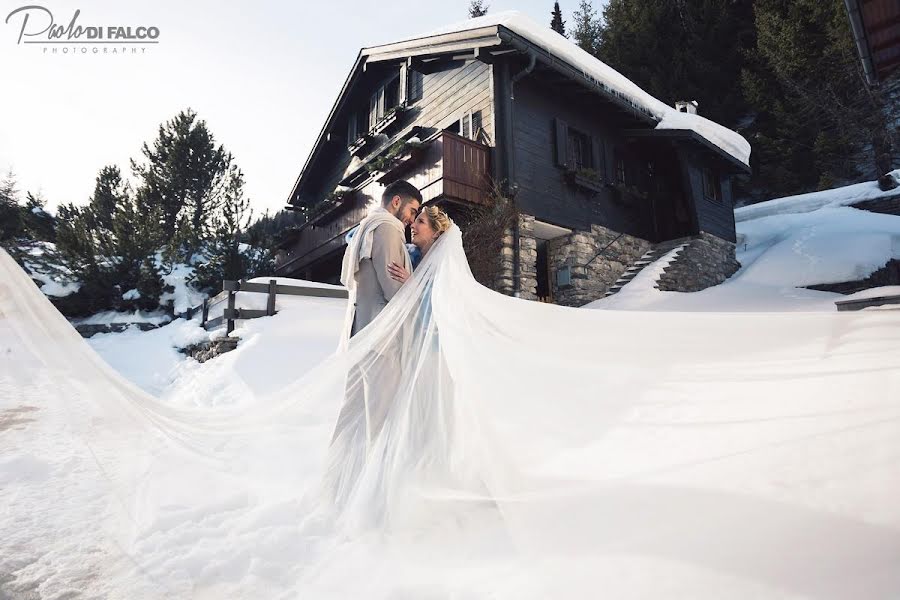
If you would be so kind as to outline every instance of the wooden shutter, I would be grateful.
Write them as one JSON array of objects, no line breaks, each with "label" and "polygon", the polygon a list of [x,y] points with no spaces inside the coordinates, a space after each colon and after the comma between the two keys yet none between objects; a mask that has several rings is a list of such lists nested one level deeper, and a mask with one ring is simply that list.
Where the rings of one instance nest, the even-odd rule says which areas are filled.
[{"label": "wooden shutter", "polygon": [[568,128],[567,123],[556,117],[555,121],[556,157],[556,163],[558,166],[565,167],[568,163],[567,155],[568,133]]},{"label": "wooden shutter", "polygon": [[349,145],[356,141],[359,137],[357,126],[357,113],[353,112],[349,117],[348,123],[347,140],[347,144]]},{"label": "wooden shutter", "polygon": [[601,177],[605,178],[606,174],[606,168],[605,149],[603,140],[595,136],[591,138],[592,144],[592,164],[593,168]]},{"label": "wooden shutter", "polygon": [[403,105],[407,102],[408,92],[408,74],[407,63],[400,64],[397,100],[398,105]]},{"label": "wooden shutter", "polygon": [[378,105],[378,96],[377,92],[370,97],[369,111],[369,120],[368,130],[373,129],[378,119],[377,113]]}]

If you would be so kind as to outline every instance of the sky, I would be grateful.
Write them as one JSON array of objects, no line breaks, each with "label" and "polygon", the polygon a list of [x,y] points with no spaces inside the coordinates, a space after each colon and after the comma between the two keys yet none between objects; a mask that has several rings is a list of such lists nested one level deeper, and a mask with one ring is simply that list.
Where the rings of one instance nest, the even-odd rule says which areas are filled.
[{"label": "sky", "polygon": [[[51,212],[62,203],[86,204],[93,190],[97,174],[104,165],[116,164],[130,177],[129,158],[139,158],[143,142],[152,143],[160,125],[188,107],[195,110],[221,144],[232,153],[245,175],[245,190],[257,215],[281,209],[360,49],[409,37],[467,18],[468,0],[369,2],[345,0],[306,3],[265,0],[220,0],[132,2],[97,0],[58,2],[46,0],[0,0],[0,71],[3,83],[0,97],[0,172],[14,172],[20,192],[42,193]],[[25,14],[29,14],[26,33],[44,30],[52,16],[54,25],[66,27],[79,9],[76,25],[102,27],[158,28],[157,44],[19,44]],[[537,22],[549,25],[552,0],[488,0],[490,11],[519,10]],[[574,0],[560,2],[567,23],[577,6]],[[35,10],[10,14],[25,5],[38,5],[50,12]],[[46,34],[22,38],[36,41],[48,39]],[[603,1],[594,0],[598,13]]]}]

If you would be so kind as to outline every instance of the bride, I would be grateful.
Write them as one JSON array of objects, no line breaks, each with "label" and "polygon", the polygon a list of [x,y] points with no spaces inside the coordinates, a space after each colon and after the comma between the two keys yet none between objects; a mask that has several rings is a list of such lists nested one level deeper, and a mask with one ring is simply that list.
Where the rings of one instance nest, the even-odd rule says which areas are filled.
[{"label": "bride", "polygon": [[440,346],[432,303],[432,291],[442,263],[451,256],[454,243],[461,245],[461,234],[446,213],[436,207],[423,207],[412,225],[412,240],[421,257],[413,275],[395,262],[388,267],[390,275],[405,285],[375,320],[350,341],[346,399],[333,434],[325,480],[326,501],[342,513],[342,518],[357,524],[385,524],[401,495],[408,492],[413,478],[421,482],[446,475],[453,426],[454,390]]}]

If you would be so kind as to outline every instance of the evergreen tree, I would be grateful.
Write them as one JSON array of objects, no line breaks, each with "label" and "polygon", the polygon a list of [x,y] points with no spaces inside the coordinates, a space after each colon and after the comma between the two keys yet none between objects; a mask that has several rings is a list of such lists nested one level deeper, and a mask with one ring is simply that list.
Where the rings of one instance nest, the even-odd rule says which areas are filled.
[{"label": "evergreen tree", "polygon": [[626,0],[610,0],[604,11],[599,57],[656,97],[671,104],[678,100],[697,100],[703,115],[727,126],[735,127],[749,112],[738,82],[745,61],[744,54],[754,43],[751,0],[680,0],[676,2],[630,2]]},{"label": "evergreen tree", "polygon": [[197,288],[203,291],[212,292],[220,288],[223,280],[236,280],[250,278],[273,271],[271,253],[266,249],[246,246],[242,241],[252,222],[252,210],[243,190],[244,182],[243,174],[236,166],[232,165],[225,181],[222,203],[213,219],[213,232],[205,251],[206,261],[196,266],[192,281]]},{"label": "evergreen tree", "polygon": [[36,195],[29,192],[26,195],[26,201],[21,212],[21,220],[24,232],[29,239],[37,241],[55,242],[55,230],[56,226],[54,217],[45,211],[46,201],[40,194]]},{"label": "evergreen tree", "polygon": [[573,14],[574,23],[575,23],[572,33],[572,37],[577,45],[587,52],[595,56],[597,55],[599,48],[602,25],[590,0],[580,0],[579,8]]},{"label": "evergreen tree", "polygon": [[159,208],[163,235],[166,240],[177,240],[183,245],[178,249],[188,256],[198,250],[207,236],[211,216],[222,202],[224,181],[233,157],[221,145],[216,146],[214,137],[203,120],[198,120],[195,112],[189,109],[159,127],[157,139],[153,143],[152,148],[145,143],[142,148],[145,163],[132,162],[133,172],[140,182],[137,192],[138,207],[145,212]]},{"label": "evergreen tree", "polygon": [[[888,124],[896,107],[886,104],[883,98],[865,84],[843,3],[839,0],[799,0],[789,3],[772,0],[757,0],[754,5],[757,39],[744,72],[743,89],[755,110],[755,120],[752,127],[757,181],[772,196],[833,187],[861,179],[873,179],[891,168],[895,144]],[[861,161],[859,156],[869,154],[868,160]]]},{"label": "evergreen tree", "polygon": [[7,248],[11,247],[13,241],[24,233],[24,229],[21,217],[17,184],[14,173],[10,170],[0,181],[0,242]]},{"label": "evergreen tree", "polygon": [[551,22],[551,29],[563,36],[568,37],[565,30],[565,21],[563,20],[561,10],[558,2],[554,2],[554,7],[551,13],[552,17]]},{"label": "evergreen tree", "polygon": [[[143,209],[138,207],[136,199],[116,166],[102,168],[96,179],[95,189],[88,205],[80,207],[70,204],[59,207],[56,235],[57,248],[67,267],[82,284],[81,290],[71,296],[55,301],[60,309],[69,316],[79,316],[105,310],[159,309],[160,295],[165,288],[155,258],[157,245],[162,237],[160,212],[158,208]],[[140,293],[140,298],[126,300],[122,295],[136,288]]]},{"label": "evergreen tree", "polygon": [[469,15],[469,18],[475,18],[483,16],[487,14],[490,7],[481,0],[471,0],[468,11]]}]

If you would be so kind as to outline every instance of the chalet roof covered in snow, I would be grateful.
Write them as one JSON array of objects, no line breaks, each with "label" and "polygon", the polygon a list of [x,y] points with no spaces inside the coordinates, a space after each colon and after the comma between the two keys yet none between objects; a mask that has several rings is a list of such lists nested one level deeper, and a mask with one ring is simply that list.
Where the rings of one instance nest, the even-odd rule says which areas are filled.
[{"label": "chalet roof covered in snow", "polygon": [[425,37],[435,37],[456,32],[477,30],[486,27],[497,27],[500,31],[500,37],[504,39],[503,27],[545,50],[550,56],[562,60],[581,71],[584,77],[591,79],[637,107],[650,113],[657,122],[657,129],[689,130],[695,132],[718,148],[748,166],[751,146],[740,134],[698,115],[683,113],[647,93],[626,77],[579,47],[571,41],[545,26],[540,25],[516,11],[507,11],[472,19],[431,32]]},{"label": "chalet roof covered in snow", "polygon": [[350,91],[367,66],[415,56],[423,64],[448,56],[489,61],[499,54],[517,52],[534,57],[535,61],[555,70],[567,79],[577,81],[596,93],[598,101],[614,105],[633,123],[640,123],[641,127],[668,136],[680,136],[700,143],[740,170],[749,170],[750,145],[740,134],[696,114],[683,113],[650,95],[626,77],[547,27],[538,24],[516,11],[507,11],[467,20],[412,38],[361,50],[338,96],[294,187],[289,200],[298,196],[299,186],[336,125]]}]

